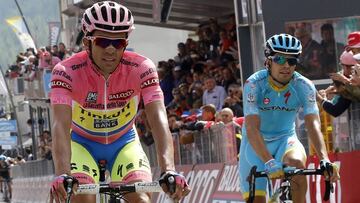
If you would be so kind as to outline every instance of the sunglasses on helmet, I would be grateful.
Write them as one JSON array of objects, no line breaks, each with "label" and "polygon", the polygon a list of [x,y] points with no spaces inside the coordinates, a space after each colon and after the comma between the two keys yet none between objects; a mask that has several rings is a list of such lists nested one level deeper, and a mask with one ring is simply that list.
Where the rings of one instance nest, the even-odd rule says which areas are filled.
[{"label": "sunglasses on helmet", "polygon": [[280,55],[276,55],[278,56],[274,56],[270,57],[274,62],[280,65],[284,65],[286,62],[291,66],[297,65],[298,63],[298,58],[292,57],[288,58],[284,56]]},{"label": "sunglasses on helmet", "polygon": [[118,49],[125,47],[126,47],[127,43],[128,40],[125,38],[112,38],[98,37],[94,37],[90,36],[92,37],[86,37],[90,40],[96,45],[102,48],[106,48],[111,45],[115,48]]}]

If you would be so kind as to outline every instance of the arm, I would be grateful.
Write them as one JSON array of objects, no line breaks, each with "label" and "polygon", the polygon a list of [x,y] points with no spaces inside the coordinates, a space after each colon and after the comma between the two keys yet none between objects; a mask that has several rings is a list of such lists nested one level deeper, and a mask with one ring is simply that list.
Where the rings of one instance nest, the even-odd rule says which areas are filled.
[{"label": "arm", "polygon": [[54,162],[55,168],[55,175],[70,174],[71,149],[71,145],[70,130],[72,118],[72,111],[71,107],[67,105],[56,104],[52,106],[52,110],[53,114],[52,125],[53,138],[52,143],[52,154]]},{"label": "arm", "polygon": [[261,160],[265,163],[273,158],[269,151],[268,151],[263,138],[262,137],[260,133],[260,119],[258,115],[249,115],[245,117],[245,121],[246,131],[248,138],[249,142],[254,150]]},{"label": "arm", "polygon": [[166,111],[164,104],[160,101],[155,101],[145,105],[145,111],[149,122],[155,142],[158,160],[160,166],[161,172],[170,171],[175,171],[174,161],[174,157],[173,159],[174,153],[173,142],[167,118]]},{"label": "arm", "polygon": [[309,115],[305,115],[305,124],[306,128],[308,131],[308,135],[310,139],[310,140],[313,145],[318,156],[320,160],[324,159],[329,160],[326,149],[325,144],[321,130],[320,119],[318,115],[319,114],[307,114]]},{"label": "arm", "polygon": [[321,103],[322,106],[325,111],[331,115],[335,117],[337,117],[343,113],[350,105],[352,101],[345,98],[340,95],[336,101],[336,103],[334,104],[331,102],[327,100],[323,100]]}]

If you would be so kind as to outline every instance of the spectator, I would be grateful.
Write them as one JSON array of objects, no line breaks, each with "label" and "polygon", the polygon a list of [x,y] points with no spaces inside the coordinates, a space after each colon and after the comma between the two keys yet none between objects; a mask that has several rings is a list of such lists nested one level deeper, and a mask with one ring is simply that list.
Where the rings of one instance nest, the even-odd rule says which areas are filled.
[{"label": "spectator", "polygon": [[352,102],[350,97],[341,94],[341,92],[345,90],[344,86],[349,80],[351,73],[352,66],[356,64],[356,63],[351,52],[344,51],[340,57],[340,63],[342,67],[342,71],[338,73],[333,73],[330,77],[334,80],[334,85],[329,86],[326,90],[319,90],[317,94],[317,100],[326,112],[330,114],[335,117],[340,115],[349,107]]},{"label": "spectator", "polygon": [[224,87],[216,85],[216,81],[215,78],[211,77],[208,77],[205,81],[205,90],[203,95],[202,100],[203,105],[212,104],[216,107],[216,110],[221,110],[224,103],[224,101],[227,95],[225,90]]},{"label": "spectator", "polygon": [[173,100],[166,106],[166,109],[170,112],[172,112],[180,116],[182,115],[183,111],[189,110],[188,104],[186,102],[186,98],[181,95],[179,88],[174,88],[172,91],[173,96]]},{"label": "spectator", "polygon": [[69,55],[67,51],[64,43],[60,42],[58,48],[59,46],[58,57],[62,60],[63,60],[68,57],[69,57]]},{"label": "spectator", "polygon": [[162,63],[159,62],[159,65],[157,69],[159,79],[159,83],[164,95],[164,103],[166,107],[170,102],[171,102],[173,98],[172,93],[174,86],[172,75],[169,70],[168,64],[166,62]]},{"label": "spectator", "polygon": [[340,43],[336,43],[335,41],[334,34],[334,29],[332,25],[333,24],[326,23],[321,26],[321,34],[322,40],[320,44],[322,48],[321,56],[322,62],[322,67],[323,73],[324,75],[329,73],[334,72],[337,70],[337,62],[336,62],[342,52],[344,48],[344,45]]},{"label": "spectator", "polygon": [[46,51],[40,54],[39,70],[48,69],[52,70],[55,65],[61,61],[58,57],[52,55],[51,52]]},{"label": "spectator", "polygon": [[224,100],[224,104],[223,106],[224,108],[227,107],[231,109],[234,113],[236,117],[241,117],[243,116],[242,97],[242,92],[241,87],[237,84],[233,84],[229,86],[228,93],[228,97]]},{"label": "spectator", "polygon": [[201,117],[202,119],[200,120],[207,121],[215,121],[216,107],[212,104],[209,104],[205,105],[201,107],[202,111],[202,115]]},{"label": "spectator", "polygon": [[229,134],[231,135],[231,138],[235,138],[236,140],[236,145],[237,155],[239,152],[239,150],[241,142],[241,137],[242,139],[241,132],[241,126],[234,121],[234,116],[233,111],[229,108],[223,108],[220,112],[221,117],[221,121],[224,123],[226,128],[225,128],[223,133],[224,135]]},{"label": "spectator", "polygon": [[347,40],[348,38],[348,43],[345,50],[350,51],[355,55],[359,53],[360,53],[360,31],[355,31],[357,32],[353,32],[348,35]]},{"label": "spectator", "polygon": [[177,65],[181,66],[185,66],[191,64],[190,62],[191,60],[190,56],[187,53],[187,52],[185,44],[181,42],[182,43],[178,43],[178,53],[174,58],[175,61]]},{"label": "spectator", "polygon": [[323,77],[322,72],[321,61],[321,47],[319,43],[312,39],[311,35],[307,29],[309,29],[305,27],[298,27],[295,32],[295,36],[300,40],[303,48],[303,50],[299,57],[299,63],[297,67],[297,71],[306,77],[310,78],[311,79],[319,79]]},{"label": "spectator", "polygon": [[41,158],[51,160],[52,158],[51,150],[52,146],[52,142],[50,133],[49,131],[45,131],[40,135],[39,140],[39,154]]},{"label": "spectator", "polygon": [[234,75],[234,74],[230,68],[226,67],[224,69],[223,67],[221,74],[222,72],[222,78],[221,85],[226,89],[224,90],[228,91],[229,86],[232,84],[236,83],[236,79]]},{"label": "spectator", "polygon": [[24,156],[18,155],[16,158],[16,164],[22,164],[26,162],[26,160],[22,157]]},{"label": "spectator", "polygon": [[25,148],[25,153],[26,151],[27,156],[25,160],[28,161],[34,160],[34,159],[31,148]]}]

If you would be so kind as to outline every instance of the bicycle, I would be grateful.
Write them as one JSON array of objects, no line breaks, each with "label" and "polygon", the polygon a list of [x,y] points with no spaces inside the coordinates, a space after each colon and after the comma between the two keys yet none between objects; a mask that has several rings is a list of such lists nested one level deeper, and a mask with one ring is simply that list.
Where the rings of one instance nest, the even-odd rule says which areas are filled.
[{"label": "bicycle", "polygon": [[[279,188],[272,194],[270,196],[269,203],[277,202],[288,203],[292,203],[291,184],[291,178],[296,175],[324,175],[325,170],[330,176],[332,173],[332,168],[320,169],[298,169],[294,167],[284,167],[284,176],[281,183]],[[266,172],[264,171],[256,171],[257,166],[253,166],[250,171],[248,178],[249,186],[249,194],[248,203],[253,203],[255,196],[255,179],[257,178],[264,177],[268,178],[268,183],[269,191],[271,191],[270,181]],[[330,196],[330,192],[334,192],[333,186],[330,180],[325,180],[325,192],[323,197],[324,201],[328,201]]]}]

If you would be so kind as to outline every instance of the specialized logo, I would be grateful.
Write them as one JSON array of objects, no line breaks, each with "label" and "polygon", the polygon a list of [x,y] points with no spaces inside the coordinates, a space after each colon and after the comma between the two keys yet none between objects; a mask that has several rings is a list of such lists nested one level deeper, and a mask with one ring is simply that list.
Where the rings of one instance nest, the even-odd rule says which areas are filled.
[{"label": "specialized logo", "polygon": [[54,75],[58,75],[65,78],[70,81],[72,81],[72,80],[71,76],[66,73],[65,71],[57,70],[56,69],[51,73]]},{"label": "specialized logo", "polygon": [[121,92],[116,93],[114,94],[110,94],[108,98],[110,101],[113,100],[123,100],[131,97],[131,96],[134,92],[134,90],[130,89],[129,90]]},{"label": "specialized logo", "polygon": [[264,98],[263,103],[266,105],[270,103],[270,99],[268,98]]},{"label": "specialized logo", "polygon": [[140,75],[140,79],[142,79],[147,76],[153,73],[154,72],[156,71],[152,68],[149,69],[145,72]]},{"label": "specialized logo", "polygon": [[154,86],[159,84],[159,79],[156,77],[152,77],[154,78],[151,78],[142,83],[140,87],[141,89],[146,88],[152,86]]},{"label": "specialized logo", "polygon": [[86,99],[86,102],[92,103],[96,103],[98,94],[97,92],[89,92]]},{"label": "specialized logo", "polygon": [[70,91],[72,91],[72,86],[66,82],[59,80],[55,80],[51,81],[51,88],[61,88],[66,89]]},{"label": "specialized logo", "polygon": [[285,104],[287,104],[288,100],[291,95],[291,92],[289,90],[284,94],[285,100]]},{"label": "specialized logo", "polygon": [[131,62],[127,60],[123,59],[122,58],[120,62],[122,63],[122,64],[131,66],[135,67],[139,67],[139,64],[135,63],[136,62]]},{"label": "specialized logo", "polygon": [[86,66],[87,64],[86,60],[84,63],[72,65],[71,68],[72,70],[76,70]]}]

